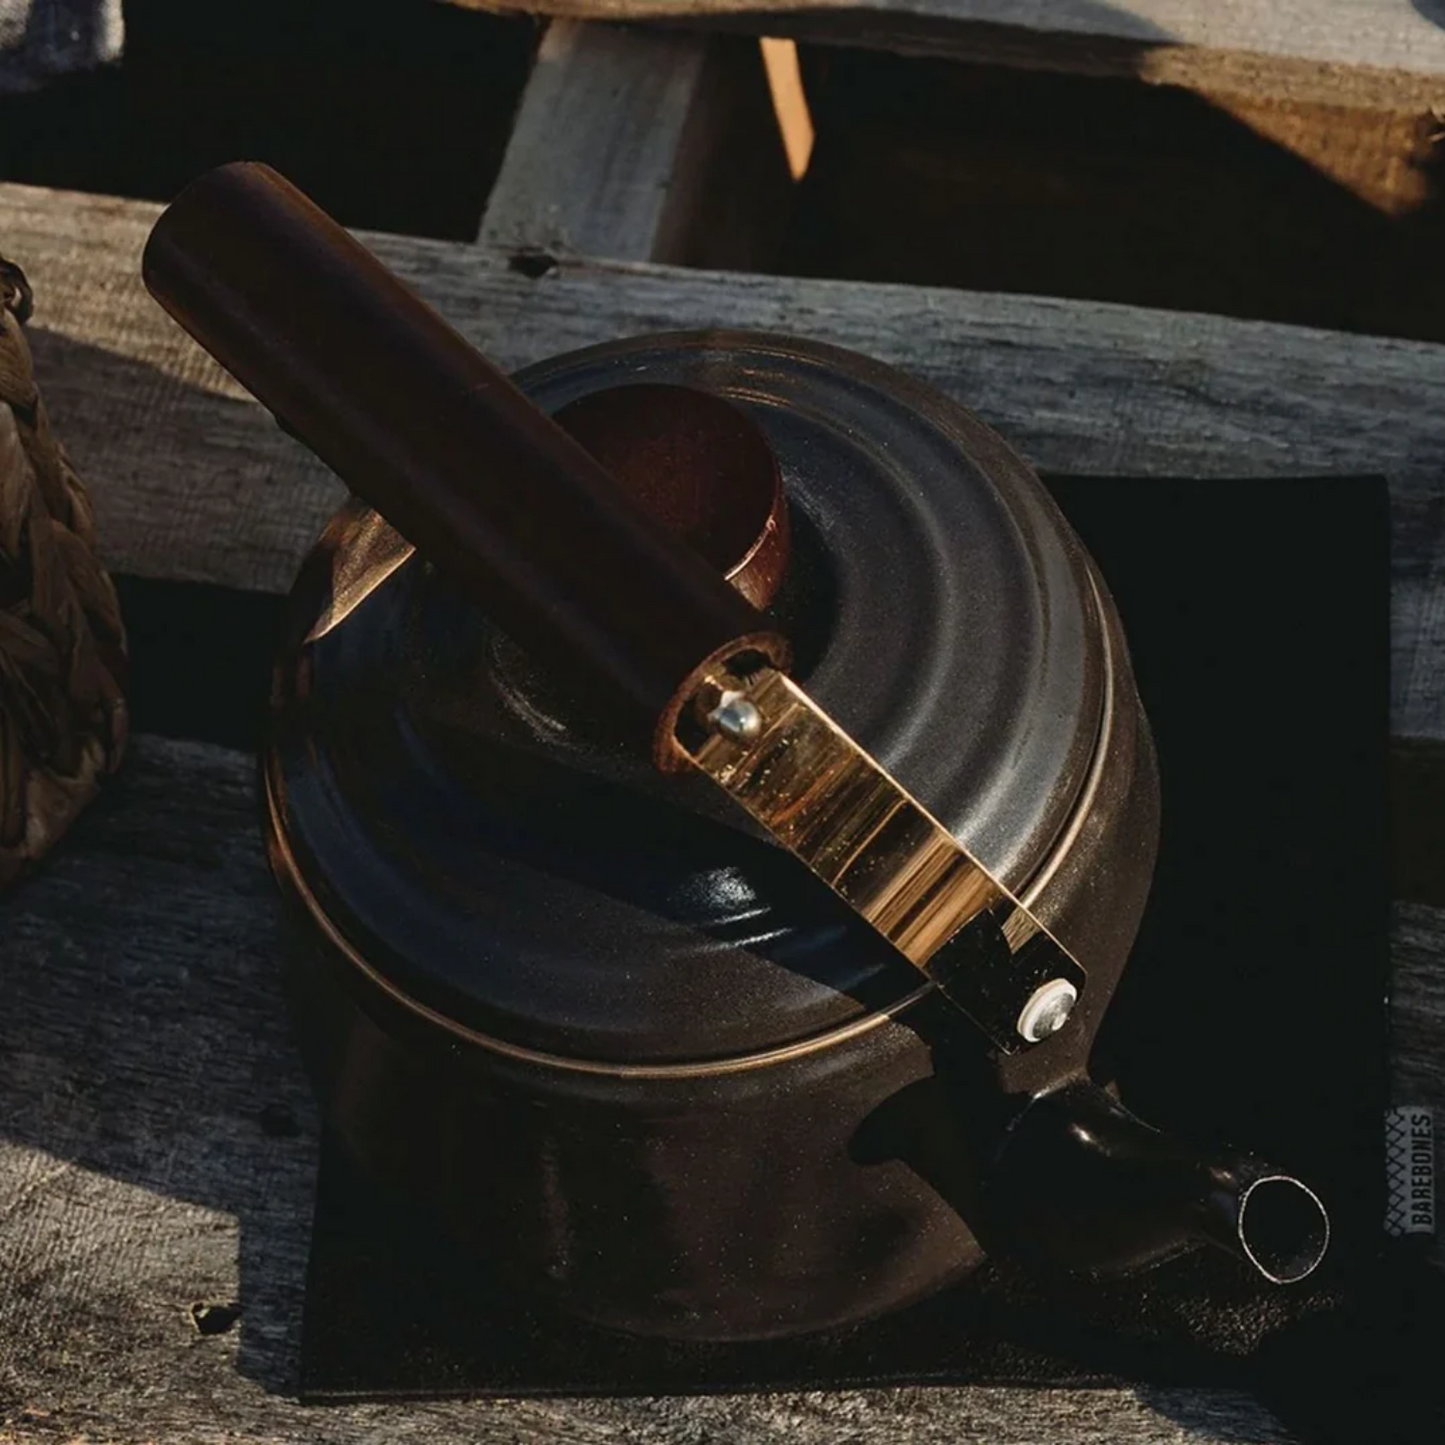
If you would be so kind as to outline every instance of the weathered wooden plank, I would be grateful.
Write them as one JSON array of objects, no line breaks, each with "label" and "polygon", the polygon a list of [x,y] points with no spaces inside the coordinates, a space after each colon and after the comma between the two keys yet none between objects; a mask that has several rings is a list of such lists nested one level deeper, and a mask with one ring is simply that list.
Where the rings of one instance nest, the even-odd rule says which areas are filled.
[{"label": "weathered wooden plank", "polygon": [[658,31],[565,21],[553,22],[543,39],[481,227],[482,242],[508,251],[737,266],[759,264],[779,241],[790,180],[757,49],[748,39],[679,31]]},{"label": "weathered wooden plank", "polygon": [[[619,1439],[820,1445],[844,1437],[870,1445],[902,1439],[1011,1445],[1048,1439],[1149,1444],[1290,1439],[1258,1405],[1241,1395],[1179,1389],[1105,1390],[918,1389],[714,1399],[509,1401],[425,1406],[300,1409],[290,1399],[318,1137],[314,1112],[288,1037],[276,966],[277,916],[255,825],[251,759],[223,748],[137,738],[128,768],[42,874],[0,904],[0,1441],[273,1442],[613,1442]],[[1397,1080],[1410,1099],[1445,1108],[1445,996],[1439,986],[1445,910],[1408,906],[1397,917]],[[189,1316],[193,1302],[241,1303],[239,1329],[201,1336]]]},{"label": "weathered wooden plank", "polygon": [[709,41],[702,35],[674,32],[630,32],[622,28],[562,20],[551,24],[544,36],[482,224],[482,242],[509,249],[656,260],[673,190],[678,145],[693,104]]},{"label": "weathered wooden plank", "polygon": [[1415,82],[1445,76],[1445,13],[1434,0],[1098,0],[877,0],[857,5],[831,0],[809,0],[787,5],[761,0],[456,0],[473,8],[608,20],[735,21],[755,31],[930,54],[952,54],[1111,73],[1127,73],[1171,84],[1234,84],[1260,92],[1320,93],[1326,84],[1339,91],[1358,85],[1381,95],[1415,89]]},{"label": "weathered wooden plank", "polygon": [[[1376,472],[1390,477],[1395,507],[1393,730],[1403,735],[1445,738],[1445,346],[1058,299],[581,262],[529,277],[475,246],[371,235],[367,241],[474,342],[509,367],[621,335],[724,325],[794,333],[857,349],[898,365],[975,408],[1039,467],[1080,474],[1240,476]],[[0,234],[8,253],[30,268],[39,300],[33,329],[39,376],[57,426],[90,484],[108,557],[118,570],[280,590],[341,494],[339,486],[177,330],[144,293],[138,278],[138,253],[157,208],[150,204],[0,185]]]}]

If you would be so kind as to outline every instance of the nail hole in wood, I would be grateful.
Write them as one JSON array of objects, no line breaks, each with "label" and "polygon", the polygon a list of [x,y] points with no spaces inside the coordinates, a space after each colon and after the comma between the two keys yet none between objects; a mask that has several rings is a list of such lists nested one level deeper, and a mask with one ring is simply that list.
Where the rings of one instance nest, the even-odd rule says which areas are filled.
[{"label": "nail hole in wood", "polygon": [[196,1331],[202,1335],[216,1335],[229,1332],[239,1319],[242,1311],[239,1302],[217,1304],[198,1301],[190,1305],[189,1314]]},{"label": "nail hole in wood", "polygon": [[538,250],[525,250],[511,254],[508,263],[510,269],[532,279],[538,279],[558,266],[557,258],[544,251]]}]

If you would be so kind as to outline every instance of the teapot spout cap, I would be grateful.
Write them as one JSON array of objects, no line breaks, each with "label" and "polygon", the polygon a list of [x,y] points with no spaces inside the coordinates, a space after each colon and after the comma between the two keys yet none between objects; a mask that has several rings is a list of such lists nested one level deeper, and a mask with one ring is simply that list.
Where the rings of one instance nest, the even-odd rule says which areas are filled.
[{"label": "teapot spout cap", "polygon": [[1235,1205],[1220,1212],[1219,1221],[1228,1237],[1213,1241],[1243,1258],[1271,1283],[1291,1285],[1313,1274],[1327,1252],[1330,1232],[1329,1217],[1319,1197],[1303,1181],[1280,1171],[1260,1175],[1244,1186]]},{"label": "teapot spout cap", "polygon": [[1296,1176],[1246,1153],[1185,1145],[1143,1122],[1095,1084],[1076,1082],[1032,1102],[1009,1131],[989,1192],[988,1213],[1000,1245],[1022,1256],[1095,1277],[1122,1274],[1160,1262],[1205,1242],[1230,1252],[1274,1284],[1293,1284],[1310,1276],[1326,1256],[1330,1235],[1329,1215],[1317,1194]]}]

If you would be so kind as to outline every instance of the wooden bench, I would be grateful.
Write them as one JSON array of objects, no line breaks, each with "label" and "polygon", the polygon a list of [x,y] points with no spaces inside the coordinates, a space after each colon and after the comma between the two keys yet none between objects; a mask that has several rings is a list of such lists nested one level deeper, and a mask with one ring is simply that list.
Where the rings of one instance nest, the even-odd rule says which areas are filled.
[{"label": "wooden bench", "polygon": [[[940,1389],[686,1400],[544,1400],[303,1410],[291,1398],[318,1139],[316,1116],[289,1040],[275,969],[276,917],[255,823],[249,758],[221,747],[138,737],[129,768],[50,867],[0,906],[0,1441],[578,1441],[717,1439],[802,1445],[839,1439],[1269,1441],[1289,1438],[1259,1405],[1242,1395],[1189,1389],[1079,1390]],[[545,43],[476,245],[373,235],[366,242],[483,349],[510,367],[621,334],[731,325],[795,332],[863,350],[921,376],[979,411],[1039,466],[1078,473],[1227,476],[1381,472],[1390,479],[1394,521],[1392,726],[1401,755],[1433,757],[1445,734],[1445,346],[1102,303],[684,268],[699,213],[685,186],[746,134],[757,72],[711,38],[557,26]],[[111,567],[120,572],[282,591],[342,488],[149,302],[139,282],[138,253],[159,207],[143,202],[0,185],[0,239],[29,270],[40,302],[30,331],[42,385],[56,425],[90,484]],[[1414,895],[1395,907],[1392,1077],[1397,1098],[1445,1107],[1445,898]]]}]

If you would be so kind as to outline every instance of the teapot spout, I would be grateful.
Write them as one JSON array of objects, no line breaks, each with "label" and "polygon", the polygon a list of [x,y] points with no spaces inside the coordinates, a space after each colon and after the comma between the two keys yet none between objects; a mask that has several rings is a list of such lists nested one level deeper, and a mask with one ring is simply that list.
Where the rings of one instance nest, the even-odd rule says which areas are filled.
[{"label": "teapot spout", "polygon": [[1326,1253],[1331,1228],[1319,1197],[1304,1182],[1256,1157],[1228,1150],[1191,1148],[1144,1123],[1095,1084],[1080,1081],[1033,1101],[1010,1131],[989,1191],[989,1214],[1001,1243],[1017,1254],[1094,1277],[1124,1273],[1160,1262],[1204,1242],[1229,1251],[1275,1285],[1299,1282],[1314,1272]]}]

